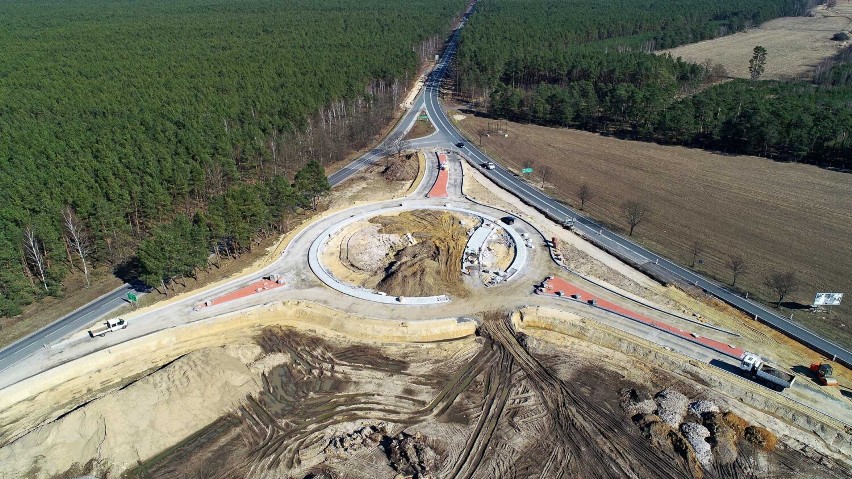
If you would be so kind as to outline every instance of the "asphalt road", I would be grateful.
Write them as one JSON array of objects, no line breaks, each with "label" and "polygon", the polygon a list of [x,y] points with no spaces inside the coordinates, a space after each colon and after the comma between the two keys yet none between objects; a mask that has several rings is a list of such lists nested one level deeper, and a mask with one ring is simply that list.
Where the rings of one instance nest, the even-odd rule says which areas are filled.
[{"label": "asphalt road", "polygon": [[[610,231],[534,188],[498,164],[494,170],[482,170],[485,175],[532,206],[555,217],[575,219],[575,228],[611,249],[624,251],[634,257],[643,257],[688,282],[756,317],[801,342],[848,366],[852,366],[852,353],[757,304],[729,291],[723,286],[672,262],[615,233]],[[475,167],[493,160],[465,139],[448,118],[439,103],[440,85],[456,50],[460,31],[473,11],[471,8],[463,17],[460,25],[450,37],[439,63],[427,79],[425,87],[416,98],[412,106],[382,143],[366,154],[330,176],[329,181],[332,186],[338,185],[366,166],[384,157],[385,144],[404,134],[413,124],[422,109],[426,110],[436,129],[435,133],[428,137],[411,142],[411,147],[459,149]],[[0,351],[0,372],[22,360],[40,348],[84,327],[89,323],[123,305],[127,293],[134,288],[126,284],[121,287],[29,336]],[[464,147],[458,148],[456,143],[464,143]]]},{"label": "asphalt road", "polygon": [[[473,166],[480,167],[485,162],[494,162],[496,166],[493,170],[481,169],[484,174],[505,189],[511,192],[533,207],[554,217],[575,220],[575,229],[614,250],[626,251],[630,256],[645,258],[687,282],[698,287],[753,316],[817,351],[852,368],[852,352],[792,322],[759,304],[746,299],[732,292],[722,285],[675,263],[604,227],[543,193],[500,165],[464,138],[440,107],[438,99],[439,88],[437,84],[427,85],[424,102],[428,113],[441,137],[446,138],[452,143],[464,143],[464,147],[458,148]],[[448,143],[440,146],[456,148]]]},{"label": "asphalt road", "polygon": [[140,297],[142,293],[129,284],[125,284],[58,320],[38,331],[16,342],[0,351],[0,372],[7,369],[39,349],[83,328],[95,320],[126,304],[127,293],[133,292]]}]

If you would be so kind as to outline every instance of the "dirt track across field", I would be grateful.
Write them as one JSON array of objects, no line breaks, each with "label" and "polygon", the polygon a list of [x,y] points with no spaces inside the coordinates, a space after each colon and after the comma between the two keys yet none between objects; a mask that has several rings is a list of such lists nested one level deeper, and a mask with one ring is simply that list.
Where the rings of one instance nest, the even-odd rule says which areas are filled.
[{"label": "dirt track across field", "polygon": [[821,6],[815,9],[812,17],[785,17],[770,21],[748,31],[658,52],[696,63],[710,62],[723,65],[729,75],[739,78],[750,78],[748,67],[755,46],[764,46],[767,50],[766,73],[760,78],[777,80],[810,78],[814,68],[820,61],[833,55],[848,42],[830,40],[835,33],[852,29],[852,2],[840,0],[835,8],[831,9]]},{"label": "dirt track across field", "polygon": [[[516,171],[529,164],[539,173],[546,164],[550,171],[543,188],[574,207],[579,206],[575,191],[586,182],[594,195],[585,208],[585,213],[627,234],[621,206],[625,200],[638,200],[648,205],[651,214],[637,226],[633,237],[647,246],[687,266],[692,262],[692,244],[699,239],[707,245],[697,269],[728,283],[732,280],[727,264],[731,254],[739,253],[747,260],[749,271],[737,279],[737,285],[767,301],[773,297],[761,282],[768,270],[794,270],[803,283],[797,292],[784,300],[809,305],[817,291],[852,291],[852,251],[849,240],[852,235],[852,175],[801,164],[780,163],[756,157],[721,155],[700,150],[615,139],[580,131],[509,123],[509,138],[496,135],[484,138],[483,149]],[[781,311],[821,334],[849,347],[852,342],[852,301],[826,315],[786,308]],[[487,120],[470,115],[457,122],[470,136],[487,125]],[[542,177],[534,175],[530,181],[541,187]]]}]

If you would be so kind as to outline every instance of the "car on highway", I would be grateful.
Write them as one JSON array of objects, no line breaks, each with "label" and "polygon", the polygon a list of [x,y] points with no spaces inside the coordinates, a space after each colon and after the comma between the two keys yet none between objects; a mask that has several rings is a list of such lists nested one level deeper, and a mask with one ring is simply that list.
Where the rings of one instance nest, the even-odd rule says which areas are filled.
[{"label": "car on highway", "polygon": [[491,170],[495,169],[496,165],[492,162],[487,162],[482,164],[482,167],[485,169]]},{"label": "car on highway", "polygon": [[460,148],[464,148],[465,146],[466,145],[462,142],[458,142],[457,144],[456,142],[456,147]]}]

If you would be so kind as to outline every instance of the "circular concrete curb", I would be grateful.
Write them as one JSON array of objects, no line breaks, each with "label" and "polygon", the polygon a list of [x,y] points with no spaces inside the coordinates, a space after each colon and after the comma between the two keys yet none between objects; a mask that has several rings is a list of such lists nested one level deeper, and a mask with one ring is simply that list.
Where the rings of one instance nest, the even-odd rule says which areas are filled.
[{"label": "circular concrete curb", "polygon": [[[319,279],[328,286],[342,293],[356,298],[385,304],[414,305],[420,306],[446,303],[452,300],[447,295],[412,297],[404,297],[390,296],[385,293],[347,284],[337,279],[322,263],[319,258],[319,254],[326,246],[329,239],[342,229],[356,222],[384,214],[390,214],[423,209],[428,210],[451,211],[479,217],[497,224],[499,220],[489,215],[446,203],[442,206],[417,204],[408,206],[403,202],[396,206],[386,208],[353,215],[325,229],[312,243],[310,247],[308,260],[310,268]],[[525,240],[515,229],[508,225],[501,224],[515,243],[515,256],[507,271],[512,272],[504,279],[509,282],[527,261],[527,251],[524,246]]]}]

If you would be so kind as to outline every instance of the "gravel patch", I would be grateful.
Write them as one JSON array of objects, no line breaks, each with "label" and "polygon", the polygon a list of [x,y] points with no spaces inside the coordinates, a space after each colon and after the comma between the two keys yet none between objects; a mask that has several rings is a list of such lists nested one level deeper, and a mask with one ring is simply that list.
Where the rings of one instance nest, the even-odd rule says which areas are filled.
[{"label": "gravel patch", "polygon": [[681,425],[681,431],[691,446],[695,454],[697,461],[706,469],[712,465],[712,457],[711,446],[705,439],[710,436],[709,430],[705,427],[699,424],[691,422],[688,422]]},{"label": "gravel patch", "polygon": [[720,410],[718,406],[712,401],[708,400],[701,400],[693,402],[689,405],[689,413],[693,414],[700,417],[707,413],[718,413]]},{"label": "gravel patch", "polygon": [[671,388],[667,388],[656,395],[656,401],[658,406],[657,411],[657,415],[665,422],[673,428],[677,428],[681,423],[686,415],[688,406],[690,401],[685,395]]}]

